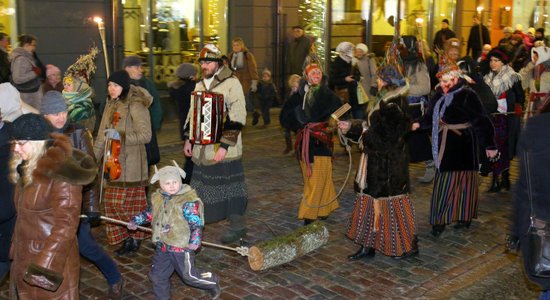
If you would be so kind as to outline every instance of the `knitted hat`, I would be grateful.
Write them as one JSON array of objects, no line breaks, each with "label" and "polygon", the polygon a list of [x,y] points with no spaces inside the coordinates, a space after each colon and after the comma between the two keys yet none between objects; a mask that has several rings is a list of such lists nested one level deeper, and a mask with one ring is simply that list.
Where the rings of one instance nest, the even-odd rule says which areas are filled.
[{"label": "knitted hat", "polygon": [[47,64],[46,67],[46,76],[49,77],[49,76],[58,73],[56,74],[61,74],[61,70],[57,67],[56,66],[51,64]]},{"label": "knitted hat", "polygon": [[123,63],[123,68],[134,66],[140,66],[142,65],[142,61],[140,57],[139,56],[131,55],[133,56],[128,56],[124,58]]},{"label": "knitted hat", "polygon": [[271,71],[267,68],[264,68],[262,71],[262,75],[264,74],[268,74],[271,78],[272,74]]},{"label": "knitted hat", "polygon": [[492,57],[494,57],[500,60],[503,64],[507,64],[509,61],[509,56],[505,49],[503,47],[499,47],[499,48],[492,49],[487,55],[488,60],[489,59]]},{"label": "knitted hat", "polygon": [[532,35],[534,36],[535,34],[535,28],[531,27],[530,27],[527,32]]},{"label": "knitted hat", "polygon": [[164,182],[171,180],[179,181],[181,184],[181,179],[186,177],[186,174],[184,170],[179,167],[177,163],[173,160],[172,163],[173,161],[174,166],[166,166],[158,170],[156,166],[155,167],[155,173],[151,179],[150,182],[152,184],[158,181],[162,184]]},{"label": "knitted hat", "polygon": [[358,43],[355,47],[357,49],[362,50],[365,54],[368,53],[368,46],[366,44],[362,43]]},{"label": "knitted hat", "polygon": [[40,113],[43,115],[56,114],[67,110],[67,106],[64,98],[61,92],[54,90],[46,92],[42,98],[42,101],[40,109]]},{"label": "knitted hat", "polygon": [[30,113],[22,115],[13,121],[11,130],[13,140],[27,140],[34,141],[45,140],[49,138],[49,134],[52,132],[52,128],[44,117],[40,115]]},{"label": "knitted hat", "polygon": [[126,95],[130,88],[130,79],[129,75],[126,71],[122,70],[113,73],[109,76],[108,81],[109,82],[113,82],[121,86],[123,89],[122,95]]},{"label": "knitted hat", "polygon": [[196,70],[194,66],[192,64],[188,63],[181,63],[176,70],[176,74],[179,78],[184,79],[190,78],[191,77],[196,76]]},{"label": "knitted hat", "polygon": [[222,59],[222,54],[220,50],[213,44],[206,44],[202,50],[200,51],[198,60],[201,61],[215,61],[220,62]]}]

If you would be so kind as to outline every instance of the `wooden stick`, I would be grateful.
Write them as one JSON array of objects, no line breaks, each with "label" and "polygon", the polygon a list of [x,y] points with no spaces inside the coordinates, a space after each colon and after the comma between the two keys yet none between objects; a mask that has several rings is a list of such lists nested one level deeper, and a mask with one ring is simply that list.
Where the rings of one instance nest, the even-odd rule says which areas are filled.
[{"label": "wooden stick", "polygon": [[[234,248],[221,245],[204,241],[201,241],[202,245],[209,246],[218,248],[237,252],[243,256],[248,256],[248,247],[238,247]],[[116,219],[103,216],[100,216],[100,219],[104,220],[110,223],[113,223],[121,225],[128,226],[129,223],[121,220]],[[137,229],[146,232],[152,233],[152,229],[147,227],[139,226],[137,226]],[[85,215],[80,215],[80,218],[87,218],[87,216]]]}]

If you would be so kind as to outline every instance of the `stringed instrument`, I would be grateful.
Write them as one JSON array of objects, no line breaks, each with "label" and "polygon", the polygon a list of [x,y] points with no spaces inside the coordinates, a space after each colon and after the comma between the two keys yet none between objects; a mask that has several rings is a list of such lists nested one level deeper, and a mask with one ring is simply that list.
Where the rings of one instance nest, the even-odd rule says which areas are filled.
[{"label": "stringed instrument", "polygon": [[[120,140],[109,138],[106,141],[106,150],[104,160],[104,167],[103,169],[105,178],[108,179],[114,180],[118,179],[121,175],[121,166],[119,161],[119,157],[121,149],[121,144]],[[113,112],[113,118],[111,124],[113,129],[116,126],[121,117],[119,112]]]}]

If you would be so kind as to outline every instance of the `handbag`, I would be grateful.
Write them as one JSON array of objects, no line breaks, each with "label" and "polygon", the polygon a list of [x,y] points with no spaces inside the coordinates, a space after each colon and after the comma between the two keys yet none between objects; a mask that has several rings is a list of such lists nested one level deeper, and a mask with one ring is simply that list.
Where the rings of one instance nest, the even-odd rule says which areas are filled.
[{"label": "handbag", "polygon": [[530,207],[531,211],[530,216],[530,226],[528,230],[528,235],[527,239],[529,252],[527,261],[528,261],[527,269],[532,276],[539,277],[550,277],[550,223],[536,217],[533,208],[532,189],[530,175],[531,177],[529,163],[528,152],[524,152],[524,164],[526,169],[527,179],[527,190],[530,203]]},{"label": "handbag", "polygon": [[367,103],[369,100],[368,94],[366,92],[361,83],[358,83],[357,86],[357,101],[359,105],[361,105]]}]

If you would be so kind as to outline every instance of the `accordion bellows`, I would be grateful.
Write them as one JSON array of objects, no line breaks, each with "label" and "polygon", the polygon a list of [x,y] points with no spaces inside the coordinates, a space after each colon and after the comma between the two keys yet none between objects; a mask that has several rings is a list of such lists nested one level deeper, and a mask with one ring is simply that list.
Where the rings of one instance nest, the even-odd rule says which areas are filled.
[{"label": "accordion bellows", "polygon": [[224,118],[224,99],[222,94],[212,93],[213,92],[193,91],[191,97],[191,104],[190,109],[192,113],[189,125],[189,134],[191,143],[196,144],[205,145],[219,143],[220,139],[222,135]]}]

